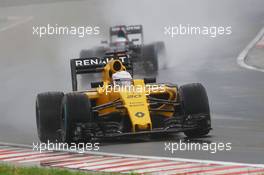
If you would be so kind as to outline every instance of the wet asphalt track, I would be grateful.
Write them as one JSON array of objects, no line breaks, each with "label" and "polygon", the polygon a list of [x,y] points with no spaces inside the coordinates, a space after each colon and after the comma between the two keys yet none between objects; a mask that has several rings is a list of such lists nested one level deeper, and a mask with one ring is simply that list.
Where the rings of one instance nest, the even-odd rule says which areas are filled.
[{"label": "wet asphalt track", "polygon": [[[207,89],[211,105],[213,129],[209,137],[193,140],[197,142],[215,142],[232,143],[232,150],[228,152],[220,152],[213,154],[203,151],[178,151],[172,155],[164,150],[165,139],[156,141],[140,141],[104,142],[100,149],[106,152],[175,157],[254,163],[264,163],[264,73],[242,69],[236,65],[236,57],[261,28],[264,23],[264,2],[260,0],[234,1],[225,0],[220,2],[214,1],[154,1],[149,0],[139,1],[123,1],[119,0],[107,1],[78,1],[74,2],[60,1],[53,3],[43,3],[39,1],[24,1],[0,1],[0,135],[0,140],[3,141],[24,144],[32,144],[33,141],[37,141],[37,136],[35,123],[34,104],[35,97],[38,92],[54,90],[70,91],[71,86],[70,79],[69,59],[78,56],[80,50],[98,45],[101,39],[105,39],[109,26],[117,24],[143,24],[146,42],[161,40],[165,42],[168,54],[169,69],[160,70],[157,78],[161,82],[171,82],[181,84],[192,82],[202,82]],[[181,36],[170,38],[163,35],[163,26],[168,25],[176,25],[181,23],[196,25],[232,25],[232,35],[213,38],[194,36]],[[53,24],[81,26],[86,25],[101,25],[101,35],[82,38],[74,36],[52,36],[41,38],[32,35],[32,25],[47,25],[47,23]],[[185,138],[180,134],[168,140],[175,142]]]}]

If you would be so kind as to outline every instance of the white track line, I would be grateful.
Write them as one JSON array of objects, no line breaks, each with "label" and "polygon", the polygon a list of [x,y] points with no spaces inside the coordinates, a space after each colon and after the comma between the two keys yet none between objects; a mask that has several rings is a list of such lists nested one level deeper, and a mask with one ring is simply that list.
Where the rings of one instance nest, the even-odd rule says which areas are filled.
[{"label": "white track line", "polygon": [[[207,160],[191,159],[183,158],[179,158],[165,157],[151,156],[133,155],[127,154],[109,153],[102,152],[86,151],[85,154],[93,155],[108,156],[118,157],[131,158],[145,159],[160,160],[167,160],[185,162],[189,162],[207,164],[213,164],[228,165],[232,166],[233,165],[238,165],[242,166],[255,167],[264,168],[264,164],[254,164],[248,163],[230,162],[219,161]],[[10,146],[17,147],[32,148],[32,146],[28,145],[18,144],[6,143],[0,142],[0,145]],[[66,150],[63,152],[67,152],[78,153],[78,152],[70,150]]]},{"label": "white track line", "polygon": [[[159,172],[166,171],[171,169],[175,169],[175,167],[187,167],[201,165],[196,163],[182,162],[178,162],[170,161],[170,164],[160,165],[152,167],[145,168],[143,167],[144,168],[139,168],[132,170],[132,172],[136,173],[137,172],[143,171],[147,173]],[[130,173],[131,171],[131,170],[127,171],[122,171],[122,173]]]},{"label": "white track line", "polygon": [[[150,160],[141,160],[144,162],[140,162],[123,165],[113,165],[112,167],[106,168],[102,168],[96,169],[100,171],[111,172],[117,172],[130,171],[132,172],[134,170],[143,168],[152,167],[153,169],[153,166],[159,166],[171,164],[171,162],[165,162],[159,161],[155,162]],[[160,169],[162,169],[161,167]]]},{"label": "white track line", "polygon": [[48,157],[60,155],[60,153],[56,153],[49,152],[45,153],[41,153],[33,155],[27,156],[21,156],[13,158],[12,157],[10,158],[6,158],[1,161],[16,161],[14,162],[22,161],[31,160],[43,157]]},{"label": "white track line", "polygon": [[82,167],[91,165],[92,164],[97,164],[99,162],[103,162],[109,160],[109,161],[117,159],[118,158],[112,157],[104,157],[100,158],[92,159],[84,161],[85,162],[76,163],[69,165],[63,166],[69,168],[78,169]]},{"label": "white track line", "polygon": [[[258,170],[258,167],[257,169],[250,167],[242,167],[244,168],[230,169],[229,169],[218,171],[217,172],[218,175],[222,174],[226,174],[224,175],[231,173],[245,171],[254,170]],[[210,173],[209,171],[208,173]]]},{"label": "white track line", "polygon": [[93,169],[103,168],[110,164],[112,164],[112,166],[117,165],[119,163],[121,162],[119,161],[134,161],[130,158],[124,159],[122,158],[118,158],[120,159],[111,159],[103,161],[91,163],[85,163],[82,167],[81,165],[80,169],[90,169],[91,167],[91,171]]},{"label": "white track line", "polygon": [[74,156],[76,157],[70,158],[69,158],[57,161],[56,160],[54,161],[47,161],[43,163],[45,163],[54,165],[57,164],[61,164],[70,163],[76,161],[80,161],[85,160],[90,158],[94,158],[97,156],[90,156],[82,155],[84,156],[78,155]]},{"label": "white track line", "polygon": [[[144,159],[148,159],[165,160],[177,161],[186,162],[202,163],[205,164],[212,164],[229,165],[237,165],[253,167],[257,167],[264,168],[264,164],[252,164],[248,163],[230,162],[219,161],[207,160],[192,159],[180,158],[173,158],[167,157],[149,156],[136,155],[124,154],[112,153],[98,152],[88,151],[84,153],[96,155],[111,156],[126,157]],[[74,152],[72,151],[68,150],[70,151],[68,152]]]},{"label": "white track line", "polygon": [[154,163],[139,165],[125,166],[121,166],[117,168],[113,168],[105,169],[105,171],[109,172],[110,169],[110,172],[136,172],[138,171],[140,173],[148,173],[150,171],[158,171],[165,170],[166,168],[170,169],[173,166],[175,169],[175,167],[184,166],[190,166],[190,164],[178,164],[178,166],[175,162],[174,166],[173,164],[172,166],[173,162],[156,162],[158,163]]},{"label": "white track line", "polygon": [[122,159],[116,162],[113,163],[115,164],[106,163],[108,164],[100,164],[90,167],[87,166],[87,167],[80,168],[86,170],[90,170],[97,171],[99,169],[103,169],[110,168],[114,166],[118,166],[127,165],[129,164],[141,162],[143,163],[145,162],[141,160],[137,160],[136,158],[122,158]]},{"label": "white track line", "polygon": [[103,156],[87,156],[83,157],[79,157],[70,159],[66,159],[59,161],[48,161],[45,163],[42,164],[46,166],[47,165],[53,167],[62,167],[70,165],[74,165],[84,163],[91,160],[97,159]]},{"label": "white track line", "polygon": [[10,153],[12,154],[6,153],[8,154],[2,155],[0,156],[0,160],[4,159],[5,158],[10,158],[20,156],[27,156],[39,154],[39,152],[24,152],[22,153]]},{"label": "white track line", "polygon": [[24,152],[28,152],[31,150],[28,150],[16,148],[12,149],[11,148],[3,150],[0,151],[0,155],[2,155],[14,153]]},{"label": "white track line", "polygon": [[26,148],[32,149],[32,145],[20,144],[12,143],[4,142],[0,142],[0,145],[3,146],[11,147],[14,148],[12,147]]},{"label": "white track line", "polygon": [[24,23],[31,21],[33,18],[32,16],[28,17],[16,17],[11,16],[7,17],[7,20],[17,20],[17,21],[1,28],[0,27],[0,32],[2,32],[15,27]]},{"label": "white track line", "polygon": [[72,155],[64,154],[56,154],[58,155],[50,156],[43,157],[41,158],[31,159],[19,161],[19,163],[25,163],[32,162],[36,162],[48,160],[54,160],[52,161],[57,160],[59,160],[72,157]]},{"label": "white track line", "polygon": [[263,37],[264,33],[264,26],[257,35],[246,47],[240,54],[237,59],[237,64],[244,68],[253,70],[257,71],[264,72],[264,69],[261,69],[257,67],[250,65],[248,65],[245,61],[248,54],[251,49],[252,48],[253,48],[258,41]]},{"label": "white track line", "polygon": [[[195,167],[194,165],[194,167],[184,168],[176,170],[167,171],[161,172],[167,175],[174,174],[187,174],[197,171],[205,171],[210,170],[214,168],[227,167],[225,166],[217,165],[219,166],[210,167],[212,166]],[[202,172],[203,175],[206,173],[204,172]],[[195,175],[199,174],[200,173],[195,173]],[[214,172],[211,172],[211,174],[214,174]]]}]

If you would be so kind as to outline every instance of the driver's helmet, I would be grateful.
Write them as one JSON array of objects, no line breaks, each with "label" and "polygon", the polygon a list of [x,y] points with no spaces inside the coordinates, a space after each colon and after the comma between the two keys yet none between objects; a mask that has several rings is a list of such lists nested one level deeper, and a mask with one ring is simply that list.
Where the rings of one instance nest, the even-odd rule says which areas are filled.
[{"label": "driver's helmet", "polygon": [[114,73],[112,76],[114,86],[118,85],[119,86],[130,86],[132,83],[132,77],[130,73],[126,71],[121,71]]},{"label": "driver's helmet", "polygon": [[116,37],[114,42],[126,42],[127,40],[127,38],[125,33],[121,28],[117,33],[117,37]]},{"label": "driver's helmet", "polygon": [[122,38],[126,38],[126,34],[125,33],[122,29],[120,29],[117,34],[118,37]]}]

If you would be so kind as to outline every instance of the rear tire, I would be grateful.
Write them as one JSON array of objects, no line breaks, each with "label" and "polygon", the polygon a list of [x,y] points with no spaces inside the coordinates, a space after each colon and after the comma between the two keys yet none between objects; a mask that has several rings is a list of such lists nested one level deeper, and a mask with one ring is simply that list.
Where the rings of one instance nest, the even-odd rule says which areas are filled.
[{"label": "rear tire", "polygon": [[142,55],[143,53],[142,59],[145,72],[150,74],[157,73],[158,69],[158,53],[156,48],[155,45],[147,45],[142,48]]},{"label": "rear tire", "polygon": [[156,42],[154,44],[156,48],[158,56],[159,63],[158,68],[161,69],[166,69],[168,66],[168,62],[166,61],[169,61],[165,58],[167,57],[166,54],[166,50],[164,42],[160,41]]},{"label": "rear tire", "polygon": [[62,130],[62,141],[68,143],[70,143],[78,141],[77,137],[74,132],[75,132],[77,123],[84,123],[91,122],[92,120],[91,103],[87,95],[78,93],[69,93],[64,96],[62,106],[62,124],[61,122]]},{"label": "rear tire", "polygon": [[36,118],[37,126],[38,136],[41,142],[45,142],[50,141],[52,142],[60,140],[60,135],[59,131],[60,127],[61,111],[61,105],[62,99],[64,95],[62,92],[49,92],[45,93],[42,93],[37,95],[36,104]]},{"label": "rear tire", "polygon": [[182,107],[182,111],[185,117],[189,116],[190,115],[200,114],[204,114],[205,118],[204,119],[199,121],[199,128],[192,130],[185,131],[184,134],[188,137],[200,137],[204,136],[208,134],[211,128],[211,122],[209,104],[207,94],[205,89],[202,84],[198,83],[192,83],[194,84],[189,84],[181,86],[179,89]]}]

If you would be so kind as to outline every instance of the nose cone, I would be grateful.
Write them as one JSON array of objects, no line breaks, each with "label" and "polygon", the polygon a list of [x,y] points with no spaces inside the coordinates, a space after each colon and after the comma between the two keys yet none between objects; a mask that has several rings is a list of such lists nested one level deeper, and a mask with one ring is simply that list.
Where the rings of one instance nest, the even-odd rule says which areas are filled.
[{"label": "nose cone", "polygon": [[125,91],[127,92],[120,92],[120,95],[123,101],[126,108],[132,124],[132,131],[135,132],[141,130],[151,130],[152,126],[151,122],[150,115],[148,107],[147,100],[145,93],[146,92],[129,91]]}]

